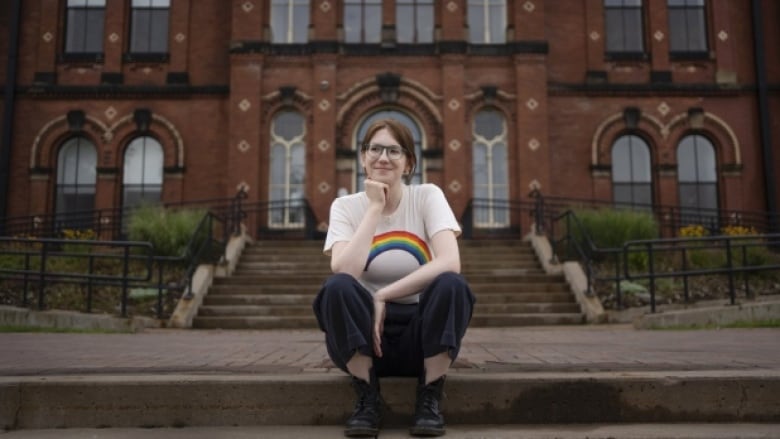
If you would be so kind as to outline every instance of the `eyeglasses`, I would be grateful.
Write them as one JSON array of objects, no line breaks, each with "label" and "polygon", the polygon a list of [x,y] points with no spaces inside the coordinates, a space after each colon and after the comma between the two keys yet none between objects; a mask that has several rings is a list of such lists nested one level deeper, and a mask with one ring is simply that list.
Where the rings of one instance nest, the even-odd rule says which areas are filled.
[{"label": "eyeglasses", "polygon": [[400,160],[404,155],[404,151],[401,147],[397,146],[387,146],[376,144],[370,144],[365,146],[364,145],[364,150],[370,158],[377,159],[381,157],[384,151],[388,152],[387,153],[387,157],[391,160]]}]

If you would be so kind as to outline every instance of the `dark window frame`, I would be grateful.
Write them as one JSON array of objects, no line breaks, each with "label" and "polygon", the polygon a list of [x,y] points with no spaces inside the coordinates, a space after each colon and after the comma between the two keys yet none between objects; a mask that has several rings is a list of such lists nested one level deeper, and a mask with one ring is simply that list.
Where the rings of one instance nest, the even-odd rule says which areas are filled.
[{"label": "dark window frame", "polygon": [[[382,39],[382,2],[377,0],[345,0],[343,4],[342,27],[344,32],[343,39],[345,44],[368,44],[372,45],[381,43]],[[359,25],[360,38],[356,40],[350,40],[346,30],[347,26],[347,11],[353,8],[359,9],[361,18],[354,23]],[[366,21],[368,16],[366,12],[369,7],[378,10],[379,14],[379,25],[371,35],[370,41],[367,34],[368,23]]]},{"label": "dark window frame", "polygon": [[[672,5],[673,1],[667,1],[668,14],[669,20],[669,42],[670,58],[675,59],[705,59],[709,57],[709,32],[706,0],[677,0],[685,3],[681,5]],[[700,37],[703,47],[697,47],[691,48],[691,41],[690,26],[691,22],[696,22],[691,16],[698,16],[703,27]],[[676,32],[685,32],[685,38],[686,48],[679,48],[673,47]],[[684,16],[685,26],[677,27],[672,25],[673,15],[681,12]]]},{"label": "dark window frame", "polygon": [[[717,150],[711,139],[702,133],[692,132],[681,137],[676,147],[677,162],[678,203],[682,220],[687,224],[699,224],[718,229],[718,210],[720,205],[719,182],[717,171],[718,167]],[[712,171],[715,179],[711,181],[700,176],[701,164],[707,161],[700,158],[700,153],[710,153],[713,166]],[[680,159],[680,148],[692,144],[693,149],[693,157],[691,163],[683,163]],[[694,179],[683,179],[682,171],[683,165],[693,165]],[[684,192],[695,194],[695,205],[684,205]],[[714,205],[707,205],[706,200],[701,200],[701,195],[706,192],[712,193]],[[690,138],[693,143],[684,145]]]},{"label": "dark window frame", "polygon": [[[147,5],[138,6],[134,4],[137,0],[130,1],[130,19],[128,45],[128,52],[125,56],[126,59],[141,60],[147,59],[155,61],[166,59],[170,49],[170,24],[171,16],[170,12],[171,4],[169,0],[166,7],[155,6],[153,0],[149,0]],[[158,23],[161,29],[163,21],[165,23],[164,38],[160,37],[160,41],[155,40],[155,30]],[[147,26],[141,33],[135,26],[142,18],[145,19]],[[164,42],[164,50],[160,47],[155,47],[155,42],[160,43]],[[162,15],[166,16],[161,20],[158,16]],[[143,41],[140,41],[140,37],[143,37]]]},{"label": "dark window frame", "polygon": [[[645,9],[645,3],[640,0],[604,0],[604,29],[605,53],[609,59],[643,60],[647,59],[646,29],[645,22],[646,18]],[[637,35],[626,29],[626,23],[629,19],[631,14],[635,14],[639,12],[638,23],[640,27],[637,31]],[[619,32],[621,42],[620,47],[609,47],[610,37],[614,32]],[[610,20],[610,11],[616,11],[620,13],[620,22],[615,22]],[[638,43],[640,47],[630,47],[630,43],[627,41],[631,36],[638,37]],[[609,4],[620,1],[620,5]],[[632,3],[638,3],[638,5],[627,4],[627,2]],[[619,29],[614,28],[619,25]]]},{"label": "dark window frame", "polygon": [[[435,0],[396,0],[396,12],[395,16],[396,24],[396,39],[399,44],[432,44],[435,40],[435,29],[436,25],[435,10]],[[402,40],[398,37],[402,36],[398,25],[402,20],[401,13],[402,8],[408,8],[411,10],[412,22],[412,35],[410,40]],[[421,38],[422,31],[425,25],[421,23],[422,10],[430,10],[431,23],[426,23],[430,25],[430,39],[426,36]]]},{"label": "dark window frame", "polygon": [[[102,58],[104,50],[104,42],[105,20],[106,0],[85,0],[84,5],[71,5],[70,1],[65,3],[64,36],[63,41],[62,60],[69,61],[82,61],[87,62]],[[99,41],[99,48],[93,48],[89,47],[88,41]],[[91,31],[89,24],[93,22],[100,22],[99,28]],[[72,48],[70,39],[81,40],[78,44],[74,43]],[[81,26],[74,22],[79,20],[85,21]],[[103,3],[100,7],[94,5]]]},{"label": "dark window frame", "polygon": [[[494,5],[490,4],[491,1],[496,1],[501,3],[494,6],[503,6],[503,29],[498,38],[499,41],[487,41],[483,38],[479,38],[476,42],[471,36],[471,32],[469,29],[468,40],[469,44],[473,46],[486,45],[502,45],[507,44],[507,32],[509,24],[509,6],[510,6],[506,0],[468,0],[466,4],[466,16],[467,26],[471,29],[471,17],[470,12],[472,8],[472,1],[480,1],[482,4],[482,8],[486,10],[486,14],[481,15],[482,19],[490,23],[493,17],[489,16]],[[480,28],[484,31],[485,30],[484,23],[482,23]]]},{"label": "dark window frame", "polygon": [[[612,179],[612,193],[613,203],[618,207],[625,207],[629,206],[638,207],[648,210],[652,209],[655,197],[653,183],[653,170],[652,150],[648,142],[640,134],[633,132],[626,132],[616,137],[612,144],[610,152],[611,159]],[[623,138],[627,138],[628,144],[627,144],[629,155],[629,172],[630,178],[626,181],[616,181],[614,168],[616,164],[614,162],[614,151],[618,144]],[[633,147],[632,140],[635,138],[639,140],[647,153],[648,159],[647,168],[649,181],[644,181],[635,177],[634,174],[635,164],[633,156]],[[618,200],[616,196],[618,189],[628,189],[630,194],[630,200]],[[640,190],[648,191],[648,198],[647,203],[637,199]]]},{"label": "dark window frame", "polygon": [[[311,25],[311,2],[308,0],[271,0],[269,7],[269,21],[268,25],[270,30],[270,43],[276,45],[304,45],[309,43],[308,31]],[[275,8],[284,6],[287,18],[292,18],[292,27],[297,22],[295,13],[298,6],[305,6],[306,30],[303,41],[298,41],[295,37],[295,33],[292,34],[292,40],[286,37],[282,41],[275,39],[274,29],[276,29],[275,22]],[[282,30],[286,33],[292,28],[285,22]],[[285,3],[278,3],[282,1]]]}]

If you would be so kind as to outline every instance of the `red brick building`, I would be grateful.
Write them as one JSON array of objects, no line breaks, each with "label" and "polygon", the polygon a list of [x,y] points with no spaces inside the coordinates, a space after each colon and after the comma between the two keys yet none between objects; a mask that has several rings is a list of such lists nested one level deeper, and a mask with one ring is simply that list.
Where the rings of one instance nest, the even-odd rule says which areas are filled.
[{"label": "red brick building", "polygon": [[[373,118],[389,114],[404,118],[414,131],[421,156],[415,180],[440,184],[458,216],[473,198],[527,202],[530,189],[539,188],[545,195],[686,208],[692,211],[711,209],[778,213],[780,157],[780,3],[770,0],[96,0],[7,0],[0,8],[0,51],[3,61],[3,140],[0,152],[0,218],[130,206],[144,199],[172,202],[233,196],[240,187],[248,190],[249,202],[306,198],[322,228],[327,224],[328,207],[339,192],[360,190],[356,151],[361,130]],[[476,219],[476,227],[503,227],[510,221],[504,213],[488,209]],[[285,213],[267,219],[276,227],[296,226],[294,215]]]}]

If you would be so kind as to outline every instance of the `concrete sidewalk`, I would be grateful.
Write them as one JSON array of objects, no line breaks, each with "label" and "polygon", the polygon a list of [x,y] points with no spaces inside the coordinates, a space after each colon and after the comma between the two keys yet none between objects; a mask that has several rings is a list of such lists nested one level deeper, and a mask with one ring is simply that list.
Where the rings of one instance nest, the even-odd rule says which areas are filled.
[{"label": "concrete sidewalk", "polygon": [[[460,355],[448,380],[444,409],[451,438],[506,438],[513,437],[658,439],[664,437],[689,438],[780,438],[780,425],[780,329],[746,329],[641,331],[629,325],[588,326],[492,328],[469,328]],[[0,426],[10,430],[6,437],[87,437],[113,439],[132,437],[310,437],[341,437],[341,425],[350,413],[354,397],[345,374],[331,366],[319,331],[212,331],[155,329],[133,334],[0,333]],[[382,393],[387,403],[386,428],[380,437],[406,437],[404,428],[413,410],[414,380],[410,378],[383,378]],[[683,427],[687,424],[724,424],[722,428]]]},{"label": "concrete sidewalk", "polygon": [[[580,425],[556,426],[526,425],[500,426],[490,425],[452,426],[447,428],[446,439],[513,439],[522,438],[545,439],[750,439],[778,439],[780,428],[778,424],[754,424],[638,424],[616,425]],[[139,429],[114,428],[110,429],[82,429],[32,430],[5,432],[0,431],[0,438],[7,439],[129,439],[144,438],[167,439],[255,439],[259,438],[280,439],[339,439],[344,437],[342,426],[269,426],[265,427],[222,427]],[[382,439],[400,439],[409,437],[405,428],[382,429],[378,437]]]},{"label": "concrete sidewalk", "polygon": [[[341,372],[333,369],[325,350],[322,333],[314,330],[238,331],[213,331],[155,329],[133,334],[15,333],[0,334],[0,376],[92,375],[99,374],[273,374]],[[639,331],[628,325],[597,325],[588,326],[493,328],[472,328],[468,330],[455,368],[458,373],[585,371],[742,370],[755,369],[780,370],[780,329],[743,329]]]}]

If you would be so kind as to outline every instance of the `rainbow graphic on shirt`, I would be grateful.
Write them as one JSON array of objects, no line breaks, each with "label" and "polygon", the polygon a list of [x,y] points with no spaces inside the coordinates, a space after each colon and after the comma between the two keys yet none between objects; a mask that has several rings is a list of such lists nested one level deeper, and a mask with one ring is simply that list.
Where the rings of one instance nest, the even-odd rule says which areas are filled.
[{"label": "rainbow graphic on shirt", "polygon": [[382,253],[391,250],[400,250],[408,252],[417,260],[420,265],[424,265],[432,259],[431,253],[426,243],[416,235],[405,231],[392,231],[374,236],[365,268],[366,270],[373,260]]}]

